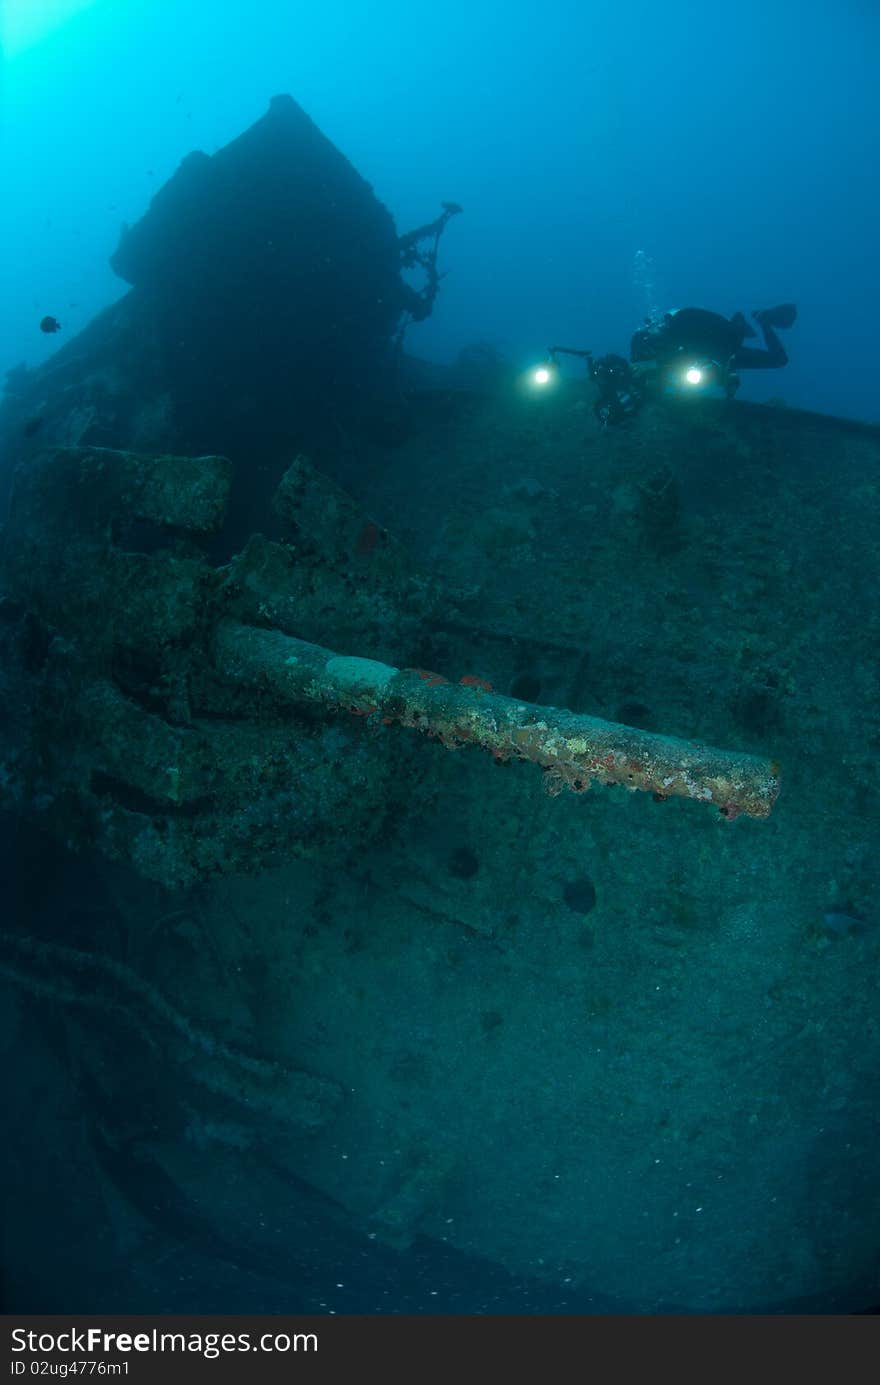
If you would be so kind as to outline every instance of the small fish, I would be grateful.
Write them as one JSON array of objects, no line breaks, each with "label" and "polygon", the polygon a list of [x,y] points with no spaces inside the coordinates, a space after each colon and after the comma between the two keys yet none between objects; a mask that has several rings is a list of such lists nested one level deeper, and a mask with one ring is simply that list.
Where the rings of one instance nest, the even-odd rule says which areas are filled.
[{"label": "small fish", "polygon": [[42,332],[50,334],[56,332],[61,329],[61,324],[54,316],[48,315],[43,317],[39,325]]},{"label": "small fish", "polygon": [[867,923],[865,919],[853,913],[838,910],[826,912],[823,916],[824,928],[828,935],[840,937],[865,933]]}]

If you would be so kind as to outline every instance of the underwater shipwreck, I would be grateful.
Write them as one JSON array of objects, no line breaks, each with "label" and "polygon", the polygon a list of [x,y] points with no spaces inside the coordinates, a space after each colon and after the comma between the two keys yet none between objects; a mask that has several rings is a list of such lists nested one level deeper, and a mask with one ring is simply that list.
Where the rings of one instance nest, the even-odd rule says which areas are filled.
[{"label": "underwater shipwreck", "polygon": [[[216,155],[191,154],[120,242],[111,264],[131,289],[39,368],[11,371],[1,411],[0,792],[5,900],[0,946],[9,1121],[2,1168],[13,1308],[49,1311],[317,1311],[392,1294],[398,1311],[763,1311],[869,1303],[880,1287],[880,1197],[873,1159],[880,1128],[880,1025],[874,983],[880,948],[880,615],[875,592],[880,510],[880,427],[739,400],[655,400],[623,428],[598,427],[586,378],[537,399],[493,352],[477,345],[447,368],[407,355],[403,327],[430,314],[439,289],[438,246],[453,260],[456,205],[403,236],[371,189],[290,97],[276,97],[261,120]],[[474,1266],[471,1300],[443,1290],[443,1264]],[[32,1236],[35,1186],[57,1244]]]}]

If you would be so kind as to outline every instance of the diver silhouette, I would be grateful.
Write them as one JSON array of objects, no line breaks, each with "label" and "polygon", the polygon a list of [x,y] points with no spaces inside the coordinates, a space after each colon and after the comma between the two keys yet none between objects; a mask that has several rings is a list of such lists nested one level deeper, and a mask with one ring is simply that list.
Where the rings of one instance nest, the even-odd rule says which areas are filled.
[{"label": "diver silhouette", "polygon": [[738,312],[728,319],[713,311],[692,307],[666,313],[656,321],[648,321],[631,339],[630,360],[634,363],[652,363],[664,370],[679,363],[708,364],[718,369],[730,395],[739,383],[735,372],[741,369],[781,368],[788,363],[788,356],[775,329],[792,327],[798,312],[794,304],[787,303],[767,309],[754,311],[752,315],[763,333],[764,348],[745,346],[746,340],[757,335],[743,314]]}]

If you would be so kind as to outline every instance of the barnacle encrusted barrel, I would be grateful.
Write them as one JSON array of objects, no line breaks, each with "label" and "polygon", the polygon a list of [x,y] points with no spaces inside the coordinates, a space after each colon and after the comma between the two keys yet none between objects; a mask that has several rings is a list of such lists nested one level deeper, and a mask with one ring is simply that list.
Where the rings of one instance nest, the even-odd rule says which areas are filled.
[{"label": "barnacle encrusted barrel", "polygon": [[448,683],[442,676],[418,669],[400,669],[374,660],[344,656],[274,631],[224,621],[218,628],[214,649],[222,676],[249,685],[257,685],[284,701],[312,701],[420,730],[452,749],[478,744],[500,760],[516,758],[535,762],[546,772],[548,791],[587,791],[592,781],[652,792],[657,797],[681,796],[712,804],[729,820],[743,813],[758,818],[768,817],[779,791],[779,766],[765,759],[653,733],[564,710],[527,703],[475,687]]}]

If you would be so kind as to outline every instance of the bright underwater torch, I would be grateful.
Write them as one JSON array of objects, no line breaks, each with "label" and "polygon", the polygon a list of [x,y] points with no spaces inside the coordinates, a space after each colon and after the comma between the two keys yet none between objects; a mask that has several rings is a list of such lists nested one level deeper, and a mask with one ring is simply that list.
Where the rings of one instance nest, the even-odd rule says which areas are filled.
[{"label": "bright underwater torch", "polygon": [[739,379],[731,369],[729,363],[723,363],[716,360],[699,360],[689,359],[680,368],[676,365],[672,382],[687,392],[693,391],[701,394],[708,391],[723,389],[730,398],[734,395],[739,384]]},{"label": "bright underwater torch", "polygon": [[552,351],[545,360],[529,370],[527,377],[528,384],[535,389],[543,390],[557,384],[559,375],[559,364]]},{"label": "bright underwater torch", "polygon": [[547,358],[528,372],[527,380],[533,388],[543,389],[558,384],[560,370],[558,358],[560,354],[571,355],[585,360],[589,364],[592,359],[592,355],[590,351],[562,346],[551,346],[548,350]]}]

